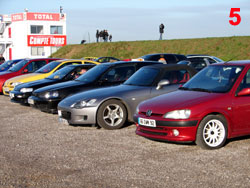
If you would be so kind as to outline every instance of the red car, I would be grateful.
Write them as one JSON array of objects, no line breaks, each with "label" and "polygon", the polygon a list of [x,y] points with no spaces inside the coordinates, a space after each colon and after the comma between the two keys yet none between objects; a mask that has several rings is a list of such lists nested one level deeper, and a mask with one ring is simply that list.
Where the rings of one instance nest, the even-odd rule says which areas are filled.
[{"label": "red car", "polygon": [[25,59],[21,61],[16,64],[11,68],[4,72],[0,72],[0,93],[2,93],[2,88],[4,84],[5,81],[13,77],[18,76],[20,75],[34,72],[46,64],[52,61],[58,60],[58,58],[43,58],[39,59]]},{"label": "red car", "polygon": [[135,134],[152,139],[158,140],[180,142],[194,142],[201,147],[205,149],[214,149],[222,147],[229,138],[237,137],[250,134],[250,60],[239,61],[220,63],[211,65],[199,72],[189,81],[177,90],[177,91],[159,96],[143,102],[138,105],[137,112],[134,117],[137,126]]}]

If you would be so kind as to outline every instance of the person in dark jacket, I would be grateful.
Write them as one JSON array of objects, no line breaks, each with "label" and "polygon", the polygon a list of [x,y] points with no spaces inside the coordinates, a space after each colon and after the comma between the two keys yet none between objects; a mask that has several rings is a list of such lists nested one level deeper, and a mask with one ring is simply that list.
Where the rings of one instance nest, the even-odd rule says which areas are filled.
[{"label": "person in dark jacket", "polygon": [[99,30],[97,30],[96,33],[96,41],[98,44],[100,35],[99,33]]},{"label": "person in dark jacket", "polygon": [[159,41],[160,40],[162,40],[162,38],[164,31],[164,26],[162,22],[159,27],[160,35]]},{"label": "person in dark jacket", "polygon": [[109,41],[112,42],[112,35],[110,33],[109,37]]}]

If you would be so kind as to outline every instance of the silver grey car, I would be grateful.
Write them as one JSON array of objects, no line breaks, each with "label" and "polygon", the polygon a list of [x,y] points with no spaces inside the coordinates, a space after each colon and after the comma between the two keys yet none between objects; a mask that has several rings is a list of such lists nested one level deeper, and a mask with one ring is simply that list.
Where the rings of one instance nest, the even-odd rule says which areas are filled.
[{"label": "silver grey car", "polygon": [[60,121],[66,122],[70,124],[78,125],[83,124],[96,124],[101,127],[107,129],[117,129],[123,127],[126,121],[133,122],[133,114],[135,113],[137,105],[144,100],[163,94],[177,90],[180,86],[192,77],[197,71],[191,67],[186,65],[166,64],[160,64],[158,65],[152,65],[143,67],[135,73],[124,83],[118,86],[109,87],[91,90],[73,95],[62,100],[58,105],[58,113]]}]

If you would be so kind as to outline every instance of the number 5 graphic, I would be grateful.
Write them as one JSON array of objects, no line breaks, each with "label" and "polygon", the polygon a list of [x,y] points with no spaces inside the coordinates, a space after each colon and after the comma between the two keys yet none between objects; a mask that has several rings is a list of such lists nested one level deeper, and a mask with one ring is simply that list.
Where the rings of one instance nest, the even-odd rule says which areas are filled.
[{"label": "number 5 graphic", "polygon": [[233,19],[229,20],[229,23],[234,26],[239,25],[241,21],[241,16],[237,13],[234,12],[240,12],[240,8],[231,8],[230,14],[229,17],[232,18],[236,17],[236,21],[231,20]]}]

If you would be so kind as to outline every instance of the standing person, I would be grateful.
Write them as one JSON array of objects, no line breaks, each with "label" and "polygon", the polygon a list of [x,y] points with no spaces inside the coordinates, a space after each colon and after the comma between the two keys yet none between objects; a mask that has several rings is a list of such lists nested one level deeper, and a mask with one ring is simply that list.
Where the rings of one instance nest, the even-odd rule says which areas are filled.
[{"label": "standing person", "polygon": [[107,42],[108,40],[109,35],[107,30],[104,30],[104,41]]},{"label": "standing person", "polygon": [[100,34],[98,29],[96,32],[96,41],[98,44],[99,40]]},{"label": "standing person", "polygon": [[112,42],[112,35],[110,33],[109,37],[109,41]]},{"label": "standing person", "polygon": [[160,36],[159,40],[162,40],[162,36],[164,32],[164,26],[162,22],[159,27]]}]

